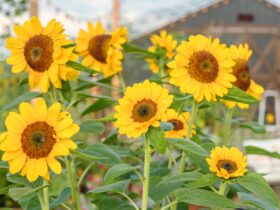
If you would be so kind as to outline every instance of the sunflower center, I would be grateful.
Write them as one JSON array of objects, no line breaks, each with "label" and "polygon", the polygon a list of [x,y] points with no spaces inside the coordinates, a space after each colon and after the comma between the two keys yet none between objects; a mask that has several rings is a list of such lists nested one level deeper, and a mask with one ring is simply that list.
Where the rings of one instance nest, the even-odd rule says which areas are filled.
[{"label": "sunflower center", "polygon": [[237,169],[237,167],[236,163],[230,160],[219,160],[217,164],[217,168],[220,170],[223,169],[225,170],[230,174],[234,173]]},{"label": "sunflower center", "polygon": [[149,99],[142,99],[142,100],[137,102],[133,107],[132,113],[132,117],[135,122],[145,122],[149,120],[155,116],[157,112],[157,104],[151,100]]},{"label": "sunflower center", "polygon": [[218,61],[217,60],[210,52],[204,51],[198,51],[193,54],[190,58],[189,63],[189,67],[188,72],[191,77],[203,83],[210,83],[215,80],[218,75],[219,69]]},{"label": "sunflower center", "polygon": [[36,35],[32,37],[26,42],[24,49],[24,54],[26,61],[28,64],[34,71],[41,72],[47,71],[53,62],[53,52],[54,52],[52,39],[49,36],[45,35]]},{"label": "sunflower center", "polygon": [[234,70],[233,72],[237,79],[233,84],[241,89],[245,91],[249,88],[251,79],[250,76],[249,68],[247,62],[243,61],[237,61],[235,67],[232,69]]},{"label": "sunflower center", "polygon": [[171,119],[167,121],[173,125],[173,130],[176,131],[183,129],[184,125],[183,124],[180,120],[175,119]]},{"label": "sunflower center", "polygon": [[97,35],[90,39],[88,47],[89,54],[97,60],[102,63],[106,63],[106,60],[112,37],[113,36],[109,35],[104,34],[102,35]]},{"label": "sunflower center", "polygon": [[34,158],[38,159],[43,157],[47,157],[49,153],[50,153],[52,149],[54,144],[56,143],[56,139],[55,136],[56,134],[53,127],[42,121],[39,121],[28,125],[24,130],[21,137],[21,141],[23,150],[27,155],[30,158]]}]

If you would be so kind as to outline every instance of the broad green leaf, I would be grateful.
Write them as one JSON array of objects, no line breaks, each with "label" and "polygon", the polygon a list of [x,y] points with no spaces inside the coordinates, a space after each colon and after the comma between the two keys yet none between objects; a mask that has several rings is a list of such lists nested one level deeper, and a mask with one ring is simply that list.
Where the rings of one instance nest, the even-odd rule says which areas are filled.
[{"label": "broad green leaf", "polygon": [[94,74],[99,73],[99,72],[95,70],[85,66],[79,63],[72,61],[68,61],[66,64],[67,66],[76,70],[86,72],[92,74]]},{"label": "broad green leaf", "polygon": [[0,161],[0,168],[3,169],[8,169],[9,167],[7,161]]},{"label": "broad green leaf", "polygon": [[243,103],[248,104],[254,104],[260,102],[257,99],[240,89],[234,86],[229,90],[228,94],[222,97],[221,98],[221,99],[231,101]]},{"label": "broad green leaf", "polygon": [[239,207],[229,199],[223,196],[213,192],[207,190],[199,189],[194,189],[182,188],[177,190],[176,189],[175,193],[177,200],[180,201],[195,205],[214,208],[234,208]]},{"label": "broad green leaf", "polygon": [[30,187],[32,186],[28,180],[24,177],[17,174],[13,175],[7,174],[6,179],[7,177],[7,181],[18,185],[26,186],[30,186]]},{"label": "broad green leaf", "polygon": [[217,176],[213,174],[206,174],[204,175],[203,175],[197,179],[184,185],[186,187],[190,189],[193,188],[199,188],[207,186],[212,185],[218,180]]},{"label": "broad green leaf", "polygon": [[114,117],[115,113],[112,113],[104,117],[96,119],[98,122],[111,122],[116,121],[116,118]]},{"label": "broad green leaf", "polygon": [[7,194],[10,188],[14,187],[14,185],[9,185],[11,186],[1,187],[0,190],[0,195],[4,195]]},{"label": "broad green leaf", "polygon": [[154,148],[154,150],[161,153],[162,154],[164,154],[166,150],[166,143],[164,138],[164,134],[160,127],[156,127],[158,128],[154,127],[151,126],[148,131],[145,137],[149,139],[151,144]]},{"label": "broad green leaf", "polygon": [[237,183],[241,185],[243,187],[256,195],[266,202],[270,203],[273,206],[280,209],[278,197],[266,181],[262,176],[262,175],[255,173],[249,173],[244,176],[237,179]]},{"label": "broad green leaf", "polygon": [[111,82],[112,77],[110,77],[106,78],[100,79],[96,81],[91,81],[82,79],[78,79],[78,84],[76,89],[74,90],[78,91],[91,88],[94,87],[101,87],[111,90],[115,90],[117,91],[118,89],[114,87],[112,87]]},{"label": "broad green leaf", "polygon": [[262,134],[266,132],[265,128],[264,126],[252,121],[250,122],[241,122],[237,121],[236,124],[241,128],[245,128],[249,129],[255,133],[260,134]]},{"label": "broad green leaf", "polygon": [[95,161],[104,159],[108,159],[108,158],[103,156],[101,157],[96,156],[92,154],[87,150],[83,150],[79,148],[75,149],[77,150],[72,151],[73,154],[76,154],[74,155],[81,159],[89,161]]},{"label": "broad green leaf", "polygon": [[161,122],[160,124],[160,128],[164,131],[168,131],[173,130],[174,127],[172,123],[165,122]]},{"label": "broad green leaf", "polygon": [[71,194],[71,188],[68,187],[64,189],[60,192],[59,193],[58,197],[55,199],[51,200],[50,204],[50,208],[52,209],[58,206],[62,203],[68,200]]},{"label": "broad green leaf", "polygon": [[10,188],[8,192],[10,197],[14,200],[17,201],[22,198],[28,196],[36,191],[37,190],[30,187],[16,187],[14,188]]},{"label": "broad green leaf", "polygon": [[49,192],[50,196],[55,197],[59,196],[63,190],[69,187],[70,186],[67,175],[66,173],[62,173],[58,175],[52,177],[51,184],[49,188]]},{"label": "broad green leaf", "polygon": [[64,99],[68,102],[70,102],[72,98],[72,91],[69,81],[63,81],[62,79],[62,85],[61,92]]},{"label": "broad green leaf", "polygon": [[177,149],[180,150],[182,150],[188,153],[192,153],[201,156],[206,157],[210,156],[209,155],[205,149],[198,144],[191,140],[185,139],[177,139],[173,138],[175,139],[167,139],[167,143],[171,145]]},{"label": "broad green leaf", "polygon": [[83,132],[87,132],[91,133],[102,134],[104,132],[105,128],[104,124],[95,120],[87,120],[89,121],[84,121],[80,126],[80,131]]},{"label": "broad green leaf", "polygon": [[135,156],[135,153],[130,149],[129,148],[129,147],[120,146],[116,145],[108,145],[120,158],[124,158],[132,156]]},{"label": "broad green leaf", "polygon": [[124,181],[115,182],[115,183],[103,186],[97,187],[94,189],[88,192],[87,194],[91,195],[100,193],[109,192],[125,192],[127,189],[128,185],[130,181],[131,180],[122,180]]},{"label": "broad green leaf", "polygon": [[253,146],[246,146],[245,148],[246,154],[252,154],[261,155],[268,156],[274,158],[280,159],[280,154],[277,152],[271,152],[259,147]]},{"label": "broad green leaf", "polygon": [[18,105],[22,102],[26,102],[30,101],[30,100],[38,97],[41,96],[41,93],[37,92],[27,92],[25,93],[24,93],[10,102],[4,107],[3,107],[2,111],[5,111],[10,109]]},{"label": "broad green leaf", "polygon": [[146,58],[151,57],[155,57],[159,56],[159,54],[151,52],[149,52],[149,51],[134,45],[126,43],[126,44],[123,45],[124,52],[126,53],[130,53],[137,54],[141,55]]},{"label": "broad green leaf", "polygon": [[102,98],[100,99],[99,99],[83,111],[82,116],[83,116],[90,113],[99,111],[107,108],[110,107],[116,103],[116,100],[115,99],[107,98]]},{"label": "broad green leaf", "polygon": [[93,203],[98,206],[98,210],[135,210],[128,202],[119,198],[113,197],[111,197],[107,195],[96,195],[91,199],[92,203]]},{"label": "broad green leaf", "polygon": [[240,199],[242,204],[249,205],[255,207],[262,210],[279,210],[279,208],[277,208],[264,201],[259,198],[256,197],[251,194],[244,193],[238,192],[238,196]]},{"label": "broad green leaf", "polygon": [[107,173],[105,174],[104,178],[104,182],[105,184],[109,184],[115,181],[118,177],[127,173],[135,170],[141,167],[139,166],[131,166],[127,164],[118,164],[109,169]]}]

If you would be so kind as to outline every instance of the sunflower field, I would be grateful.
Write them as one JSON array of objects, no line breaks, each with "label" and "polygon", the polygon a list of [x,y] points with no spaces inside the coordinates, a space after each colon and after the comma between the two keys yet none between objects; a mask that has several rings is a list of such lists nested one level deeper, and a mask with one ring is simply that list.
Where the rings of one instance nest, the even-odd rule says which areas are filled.
[{"label": "sunflower field", "polygon": [[[265,132],[263,126],[243,119],[242,112],[260,101],[264,88],[251,79],[248,62],[253,52],[246,43],[228,46],[217,38],[191,34],[179,40],[164,30],[150,37],[150,47],[146,49],[130,42],[127,27],[121,27],[113,31],[106,31],[101,22],[95,24],[89,23],[87,29],[80,29],[75,39],[71,39],[65,34],[63,24],[52,18],[44,27],[36,16],[20,25],[14,25],[14,35],[6,39],[6,47],[9,51],[9,55],[2,66],[0,86],[17,87],[6,89],[1,102],[1,119],[3,123],[1,127],[0,142],[1,160],[0,205],[5,209],[45,210],[52,209],[81,210],[133,210],[254,209],[275,210],[280,209],[278,196],[266,181],[263,174],[256,173],[248,168],[247,155],[261,154],[279,159],[280,155],[254,146],[241,146],[239,137],[234,135],[235,129],[248,129],[257,133]],[[138,59],[146,63],[153,76],[126,87],[126,76],[122,70],[127,59]],[[219,122],[221,129],[213,129],[214,124]],[[136,66],[128,71],[138,71]]]}]

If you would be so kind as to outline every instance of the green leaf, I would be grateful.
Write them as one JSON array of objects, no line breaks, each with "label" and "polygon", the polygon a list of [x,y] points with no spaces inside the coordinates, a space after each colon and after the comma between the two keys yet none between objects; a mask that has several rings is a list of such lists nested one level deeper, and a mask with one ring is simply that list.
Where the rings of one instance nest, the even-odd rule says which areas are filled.
[{"label": "green leaf", "polygon": [[83,132],[87,132],[91,133],[102,134],[104,132],[105,128],[104,124],[95,120],[87,120],[89,121],[84,121],[80,126],[80,131]]},{"label": "green leaf", "polygon": [[58,197],[50,202],[50,208],[52,209],[58,206],[62,203],[68,200],[71,194],[71,189],[72,188],[68,187],[64,189],[60,192]]},{"label": "green leaf", "polygon": [[243,103],[248,104],[254,104],[259,102],[259,100],[258,100],[252,96],[248,94],[242,90],[234,86],[229,90],[228,94],[222,97],[221,98],[221,99],[231,101]]},{"label": "green leaf", "polygon": [[15,187],[12,185],[11,186],[1,187],[0,190],[0,195],[4,195],[8,193],[8,192],[11,187]]},{"label": "green leaf", "polygon": [[147,137],[150,141],[152,146],[154,147],[155,151],[160,152],[162,154],[164,154],[166,150],[166,143],[164,138],[164,134],[160,127],[156,127],[158,128],[154,127],[151,126],[148,131],[146,135],[146,139]]},{"label": "green leaf", "polygon": [[92,74],[100,73],[100,72],[85,66],[79,63],[72,61],[68,61],[66,64],[67,66],[76,70],[86,72]]},{"label": "green leaf", "polygon": [[137,54],[141,55],[146,58],[150,58],[159,56],[161,54],[154,53],[134,45],[126,43],[126,44],[123,45],[124,52],[126,53],[130,53]]},{"label": "green leaf", "polygon": [[115,197],[111,197],[107,195],[95,195],[91,200],[91,202],[98,206],[98,210],[135,210],[129,203],[119,198]]},{"label": "green leaf", "polygon": [[262,176],[262,175],[255,173],[249,173],[244,176],[237,179],[237,183],[241,185],[243,187],[256,195],[266,202],[270,203],[271,205],[275,207],[280,208],[279,203],[278,197],[266,181]]},{"label": "green leaf", "polygon": [[5,106],[3,107],[2,111],[5,111],[10,109],[16,106],[22,102],[30,101],[30,100],[38,97],[41,96],[41,93],[37,92],[27,92],[25,93],[24,93],[18,97],[13,100]]},{"label": "green leaf", "polygon": [[239,207],[235,204],[229,199],[223,196],[213,192],[201,189],[194,189],[182,188],[175,191],[175,195],[178,201],[184,202],[195,205],[214,208],[234,208]]},{"label": "green leaf", "polygon": [[28,196],[36,191],[37,190],[29,187],[16,187],[14,188],[10,188],[8,192],[10,197],[14,200],[17,201],[22,198]]},{"label": "green leaf", "polygon": [[130,181],[131,180],[122,180],[124,181],[115,182],[115,183],[103,186],[97,187],[93,190],[89,191],[87,194],[91,195],[100,193],[109,192],[125,192],[127,188]]},{"label": "green leaf", "polygon": [[207,186],[212,185],[218,180],[218,177],[216,175],[212,174],[207,174],[203,175],[194,181],[192,182],[190,182],[184,185],[186,187],[190,189],[193,188],[199,188]]},{"label": "green leaf", "polygon": [[94,103],[87,108],[83,111],[82,116],[83,116],[90,113],[99,111],[107,108],[110,107],[116,103],[116,100],[111,98],[103,98],[99,99]]},{"label": "green leaf", "polygon": [[112,88],[111,81],[112,77],[107,77],[109,78],[103,78],[96,81],[92,81],[80,79],[78,79],[78,84],[76,89],[74,90],[78,91],[91,88],[94,87],[101,87],[111,90],[118,90],[117,88],[113,87]]},{"label": "green leaf", "polygon": [[271,152],[259,147],[253,146],[246,146],[245,148],[246,154],[254,154],[268,156],[274,158],[280,159],[280,154],[277,152]]},{"label": "green leaf", "polygon": [[127,173],[135,170],[141,167],[139,166],[131,166],[127,164],[119,164],[114,166],[108,170],[104,177],[104,182],[105,184],[109,184],[115,181],[115,179],[122,175],[126,174]]},{"label": "green leaf", "polygon": [[242,204],[253,206],[253,207],[257,207],[258,209],[267,210],[278,210],[280,209],[276,208],[268,203],[264,201],[259,198],[256,197],[251,194],[244,193],[238,192],[238,196],[240,199]]},{"label": "green leaf", "polygon": [[0,168],[3,169],[8,169],[9,167],[7,161],[0,161]]},{"label": "green leaf", "polygon": [[13,175],[7,174],[6,179],[7,177],[7,181],[18,185],[26,186],[30,186],[30,187],[32,186],[28,180],[24,177],[17,174]]},{"label": "green leaf", "polygon": [[236,124],[241,128],[245,128],[249,129],[255,133],[260,134],[262,134],[266,132],[265,128],[264,126],[252,121],[250,122],[243,122],[237,121]]},{"label": "green leaf", "polygon": [[168,131],[173,130],[174,127],[172,123],[165,122],[161,122],[160,124],[160,128],[164,131]]},{"label": "green leaf", "polygon": [[185,139],[177,139],[173,138],[171,139],[167,139],[167,143],[171,145],[177,149],[182,150],[186,152],[195,154],[201,156],[206,157],[210,156],[209,155],[205,149],[198,144],[191,140]]},{"label": "green leaf", "polygon": [[61,92],[64,99],[68,102],[70,102],[72,98],[72,91],[69,81],[63,81],[62,79],[62,85]]}]

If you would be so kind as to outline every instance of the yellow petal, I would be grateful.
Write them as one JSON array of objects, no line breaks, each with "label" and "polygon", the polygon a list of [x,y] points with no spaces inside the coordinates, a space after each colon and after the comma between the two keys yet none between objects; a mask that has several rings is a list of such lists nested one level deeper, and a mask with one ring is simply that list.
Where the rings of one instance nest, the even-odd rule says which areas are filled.
[{"label": "yellow petal", "polygon": [[77,133],[78,133],[79,129],[80,129],[78,125],[76,124],[72,124],[72,125],[65,129],[58,132],[57,133],[58,137],[61,138],[70,138]]},{"label": "yellow petal", "polygon": [[60,162],[58,161],[54,158],[47,158],[47,161],[48,165],[53,172],[57,174],[60,174],[62,172],[62,168]]},{"label": "yellow petal", "polygon": [[22,117],[17,113],[13,112],[10,112],[5,121],[5,124],[7,128],[7,130],[13,132],[21,134],[23,130],[24,130],[26,126],[24,121]]},{"label": "yellow petal", "polygon": [[54,126],[57,123],[61,108],[61,104],[59,103],[55,103],[48,109],[46,122],[50,125]]},{"label": "yellow petal", "polygon": [[40,121],[45,121],[47,116],[47,106],[45,100],[42,98],[37,98],[35,102],[35,104],[37,115],[37,119]]},{"label": "yellow petal", "polygon": [[14,159],[9,161],[9,170],[11,174],[14,174],[20,171],[24,165],[26,161],[27,156],[26,155],[26,154],[22,152],[21,154],[17,156],[18,157]]},{"label": "yellow petal", "polygon": [[35,172],[37,172],[37,167],[41,167],[36,164],[37,163],[37,159],[28,159],[26,165],[26,174],[28,181],[32,182],[36,180],[38,178],[39,174]]}]

